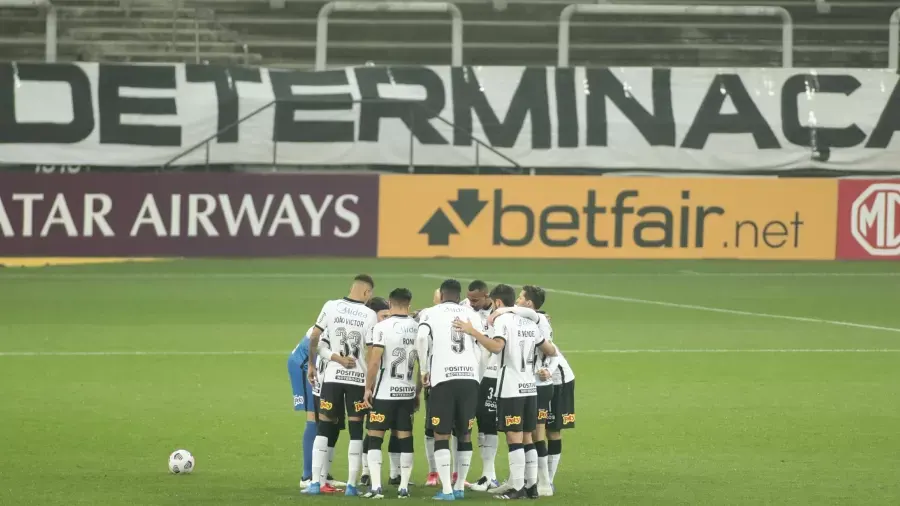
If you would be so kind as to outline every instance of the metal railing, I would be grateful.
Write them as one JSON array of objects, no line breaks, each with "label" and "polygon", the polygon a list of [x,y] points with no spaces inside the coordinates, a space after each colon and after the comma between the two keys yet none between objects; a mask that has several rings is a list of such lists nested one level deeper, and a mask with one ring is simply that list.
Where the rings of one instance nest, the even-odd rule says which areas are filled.
[{"label": "metal railing", "polygon": [[897,70],[900,63],[900,47],[897,46],[900,44],[900,8],[897,8],[892,14],[889,19],[889,38],[888,42],[889,46],[888,55],[888,68],[890,69]]},{"label": "metal railing", "polygon": [[558,53],[557,67],[569,67],[570,26],[572,16],[577,13],[582,14],[602,15],[607,14],[633,14],[683,16],[699,15],[706,16],[731,15],[740,16],[772,16],[782,18],[782,67],[787,68],[793,67],[793,21],[789,12],[781,7],[768,6],[762,7],[740,6],[686,5],[614,4],[600,3],[596,4],[572,4],[564,8],[560,16],[559,26]]},{"label": "metal railing", "polygon": [[58,51],[58,18],[56,9],[50,0],[0,0],[0,7],[19,8],[37,8],[45,10],[45,62],[56,62]]},{"label": "metal railing", "polygon": [[335,1],[325,4],[318,13],[317,24],[315,63],[315,70],[325,70],[327,57],[328,33],[328,26],[329,16],[334,12],[346,11],[359,12],[390,12],[449,13],[451,17],[451,66],[462,66],[463,36],[463,24],[461,10],[455,5],[448,2],[400,2],[364,0],[362,1]]},{"label": "metal railing", "polygon": [[[485,150],[489,153],[509,164],[509,167],[500,167],[506,172],[514,174],[525,174],[525,169],[514,160],[486,142],[476,137],[471,130],[463,128],[431,111],[418,101],[409,101],[409,115],[406,119],[409,125],[414,125],[417,115],[433,119],[457,132],[465,134],[474,143],[473,161],[472,168],[481,169],[481,159]],[[259,107],[228,125],[188,147],[166,162],[159,168],[163,170],[172,169],[174,164],[188,155],[201,149],[205,150],[204,165],[210,165],[212,144],[219,136],[236,128],[241,124],[259,115],[279,103],[279,99],[275,99]],[[408,172],[414,174],[416,165],[415,156],[416,139],[414,133],[415,128],[410,128],[409,145]],[[278,149],[278,143],[273,141],[271,162],[273,166],[284,165],[298,165],[290,160],[279,160]],[[357,105],[368,103],[381,103],[388,102],[395,105],[404,101],[393,99],[376,98],[378,99],[354,99],[352,104]],[[535,170],[530,169],[529,173],[533,175]],[[321,105],[321,100],[316,103]]]}]

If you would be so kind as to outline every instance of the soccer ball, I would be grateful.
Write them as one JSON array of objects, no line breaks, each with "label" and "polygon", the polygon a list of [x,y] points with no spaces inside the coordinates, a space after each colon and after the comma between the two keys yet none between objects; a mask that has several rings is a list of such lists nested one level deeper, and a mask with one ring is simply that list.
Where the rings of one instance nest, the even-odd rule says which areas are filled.
[{"label": "soccer ball", "polygon": [[170,472],[174,474],[189,474],[194,470],[195,460],[192,454],[188,450],[179,449],[172,453],[169,458],[168,465]]}]

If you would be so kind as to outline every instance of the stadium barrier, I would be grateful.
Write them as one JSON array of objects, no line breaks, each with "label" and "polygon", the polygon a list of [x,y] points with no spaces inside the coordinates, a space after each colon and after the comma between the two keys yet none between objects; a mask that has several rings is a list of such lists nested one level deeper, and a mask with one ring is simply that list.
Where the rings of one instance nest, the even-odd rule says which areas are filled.
[{"label": "stadium barrier", "polygon": [[900,180],[697,178],[629,178],[541,176],[482,176],[226,174],[198,173],[173,174],[131,173],[59,175],[0,172],[0,256],[169,257],[208,256],[303,256],[525,258],[777,259],[781,260],[900,259]]}]

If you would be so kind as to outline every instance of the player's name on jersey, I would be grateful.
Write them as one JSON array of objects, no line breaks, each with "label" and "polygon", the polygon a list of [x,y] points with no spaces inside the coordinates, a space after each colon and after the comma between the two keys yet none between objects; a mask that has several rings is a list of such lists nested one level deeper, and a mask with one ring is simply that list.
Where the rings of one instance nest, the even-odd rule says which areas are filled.
[{"label": "player's name on jersey", "polygon": [[[365,326],[365,320],[359,320],[350,318],[346,318],[341,316],[337,316],[334,320],[334,324],[343,324],[355,327],[361,327]],[[356,315],[364,318],[367,315],[363,314],[358,314],[360,315]]]},{"label": "player's name on jersey", "polygon": [[475,368],[470,366],[447,366],[443,368],[444,374],[445,378],[475,377]]},{"label": "player's name on jersey", "polygon": [[365,373],[356,371],[351,369],[337,368],[335,372],[335,381],[341,382],[348,381],[361,384],[365,384]]},{"label": "player's name on jersey", "polygon": [[411,386],[391,386],[389,390],[389,395],[391,398],[406,399],[415,397],[415,387]]},{"label": "player's name on jersey", "polygon": [[524,382],[522,383],[518,383],[518,390],[520,394],[537,394],[536,385],[534,382]]},{"label": "player's name on jersey", "polygon": [[518,329],[517,332],[517,336],[522,338],[526,337],[531,338],[537,338],[539,333],[535,330],[528,330]]}]

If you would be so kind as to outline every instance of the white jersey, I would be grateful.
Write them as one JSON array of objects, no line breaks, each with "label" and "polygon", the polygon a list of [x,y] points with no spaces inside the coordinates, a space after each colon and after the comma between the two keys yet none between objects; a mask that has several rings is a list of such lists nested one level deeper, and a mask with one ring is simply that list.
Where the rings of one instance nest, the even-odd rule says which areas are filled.
[{"label": "white jersey", "polygon": [[326,302],[315,326],[322,330],[321,341],[334,352],[346,357],[351,356],[356,359],[356,366],[348,369],[338,364],[329,364],[323,376],[323,383],[333,382],[364,386],[366,381],[366,373],[365,346],[372,341],[373,328],[377,321],[377,314],[361,302],[345,298]]},{"label": "white jersey", "polygon": [[537,323],[512,313],[507,313],[499,316],[495,319],[491,338],[499,337],[505,339],[505,346],[501,353],[501,364],[498,384],[499,398],[510,398],[531,396],[536,395],[536,389],[534,372],[535,348],[544,342]]},{"label": "white jersey", "polygon": [[371,346],[383,348],[383,352],[374,394],[376,399],[388,400],[409,399],[415,398],[416,392],[415,365],[417,361],[416,341],[418,325],[413,318],[403,315],[394,315],[375,325]]},{"label": "white jersey", "polygon": [[564,383],[568,383],[574,380],[575,376],[573,371],[559,348],[557,346],[557,365],[553,372],[552,379],[552,383],[555,385],[560,385]]},{"label": "white jersey", "polygon": [[428,357],[426,369],[431,374],[430,381],[432,386],[451,380],[464,379],[478,380],[479,355],[480,351],[474,337],[454,328],[452,323],[457,319],[470,321],[476,328],[482,323],[477,313],[469,307],[450,302],[444,302],[426,310],[421,316],[418,334],[419,350],[428,349]]},{"label": "white jersey", "polygon": [[[542,369],[550,369],[552,371],[556,369],[557,361],[557,357],[552,357],[546,356],[539,348],[535,348],[535,371]],[[538,312],[538,325],[540,332],[542,338],[552,342],[553,336],[552,327],[546,314]],[[537,386],[548,386],[553,385],[552,377],[542,381],[536,373],[535,380]]]},{"label": "white jersey", "polygon": [[[486,363],[481,364],[483,371],[483,378],[491,378],[496,379],[498,375],[500,360],[500,354],[494,354],[486,351],[482,355],[482,361],[486,355]],[[491,329],[488,323],[489,317],[493,310],[491,307],[487,309],[475,310],[482,320],[482,325],[479,329],[487,336],[490,336]],[[471,308],[471,304],[468,299],[464,299],[460,304]],[[475,342],[477,346],[482,347]]]}]

